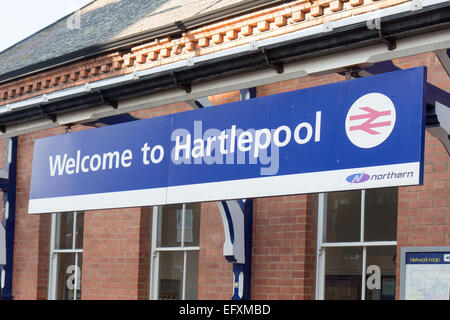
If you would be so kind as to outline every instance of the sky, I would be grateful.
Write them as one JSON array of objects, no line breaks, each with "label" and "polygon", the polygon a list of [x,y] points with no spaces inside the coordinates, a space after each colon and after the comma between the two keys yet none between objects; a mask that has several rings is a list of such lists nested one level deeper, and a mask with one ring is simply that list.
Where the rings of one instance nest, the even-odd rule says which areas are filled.
[{"label": "sky", "polygon": [[75,11],[93,0],[0,0],[0,52],[65,16]]}]

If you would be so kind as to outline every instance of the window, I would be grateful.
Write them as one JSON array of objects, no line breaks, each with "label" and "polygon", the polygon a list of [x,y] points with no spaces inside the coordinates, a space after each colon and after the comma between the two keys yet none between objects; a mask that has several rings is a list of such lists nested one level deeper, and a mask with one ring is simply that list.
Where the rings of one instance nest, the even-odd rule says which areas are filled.
[{"label": "window", "polygon": [[195,203],[191,204],[169,205],[161,207],[153,207],[152,236],[152,261],[150,299],[172,300],[197,299],[198,291],[198,273],[200,222],[200,203]]},{"label": "window", "polygon": [[317,260],[316,299],[363,300],[371,300],[394,299],[395,293],[397,208],[398,188],[384,188],[377,189],[336,192],[319,195]]},{"label": "window", "polygon": [[71,212],[67,213],[58,213],[52,215],[50,255],[49,286],[49,291],[48,298],[54,300],[79,300],[81,297],[81,273],[83,246],[84,216],[84,212]]}]

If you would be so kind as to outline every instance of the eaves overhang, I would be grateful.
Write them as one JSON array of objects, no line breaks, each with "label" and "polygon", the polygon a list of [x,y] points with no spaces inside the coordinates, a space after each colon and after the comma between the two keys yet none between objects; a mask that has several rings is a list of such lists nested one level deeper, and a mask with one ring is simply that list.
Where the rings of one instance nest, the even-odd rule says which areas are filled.
[{"label": "eaves overhang", "polygon": [[177,88],[189,93],[192,86],[196,84],[263,69],[272,68],[274,73],[282,73],[284,64],[294,61],[323,56],[330,57],[341,52],[350,52],[359,48],[381,43],[394,53],[396,41],[441,30],[450,30],[450,2],[447,1],[428,6],[418,10],[404,12],[380,17],[380,28],[369,28],[366,20],[349,20],[356,22],[344,24],[344,19],[333,24],[323,25],[303,31],[303,36],[286,35],[231,49],[225,54],[220,52],[192,59],[138,72],[118,78],[113,78],[60,92],[49,95],[18,102],[13,106],[9,105],[0,115],[0,128],[3,133],[7,132],[9,126],[41,119],[50,119],[56,122],[56,118],[62,114],[101,105],[109,105],[113,108],[117,108],[118,104],[123,101]]},{"label": "eaves overhang", "polygon": [[0,75],[0,84],[15,80],[24,77],[55,68],[87,59],[93,58],[117,51],[124,53],[128,52],[134,47],[147,42],[152,41],[158,38],[171,37],[179,37],[183,33],[189,30],[244,14],[257,10],[261,10],[268,7],[290,2],[296,0],[247,0],[215,10],[171,23],[142,32],[109,41],[80,49],[42,62],[37,63],[9,72]]}]

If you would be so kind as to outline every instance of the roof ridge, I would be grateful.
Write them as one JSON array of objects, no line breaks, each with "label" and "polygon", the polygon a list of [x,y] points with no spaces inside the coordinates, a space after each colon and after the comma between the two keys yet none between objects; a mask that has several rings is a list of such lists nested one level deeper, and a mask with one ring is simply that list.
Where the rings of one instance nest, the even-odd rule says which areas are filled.
[{"label": "roof ridge", "polygon": [[97,1],[98,0],[91,0],[90,2],[76,10],[62,17],[50,24],[38,30],[19,41],[15,43],[1,51],[0,50],[0,55],[11,49],[16,46],[24,42],[34,36],[55,25],[65,19],[67,19],[71,16],[76,12],[83,9],[88,6]]}]

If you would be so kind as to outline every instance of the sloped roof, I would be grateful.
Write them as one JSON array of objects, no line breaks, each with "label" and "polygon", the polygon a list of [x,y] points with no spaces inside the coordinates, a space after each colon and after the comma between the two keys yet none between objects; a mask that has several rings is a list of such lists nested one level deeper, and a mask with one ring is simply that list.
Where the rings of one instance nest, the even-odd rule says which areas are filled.
[{"label": "sloped roof", "polygon": [[241,0],[95,0],[79,10],[79,29],[75,27],[73,15],[68,15],[0,53],[0,76],[40,63],[62,56],[81,49],[98,45],[145,31],[171,24],[178,21],[225,7],[243,1]]}]

